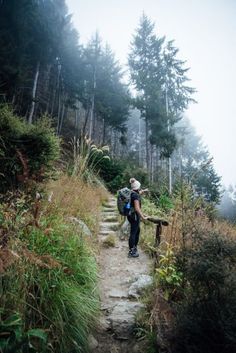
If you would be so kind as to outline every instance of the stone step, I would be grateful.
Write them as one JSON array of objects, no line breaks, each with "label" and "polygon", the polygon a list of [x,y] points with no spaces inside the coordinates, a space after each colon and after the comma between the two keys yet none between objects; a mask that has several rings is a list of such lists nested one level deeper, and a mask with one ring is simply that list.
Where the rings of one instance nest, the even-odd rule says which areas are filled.
[{"label": "stone step", "polygon": [[112,230],[107,229],[105,230],[100,230],[98,237],[99,236],[103,236],[101,237],[110,235],[117,236],[117,232]]},{"label": "stone step", "polygon": [[117,213],[117,208],[113,207],[114,208],[107,208],[103,207],[102,211],[102,213],[111,212],[118,214]]},{"label": "stone step", "polygon": [[111,323],[111,327],[117,339],[128,339],[132,336],[135,326],[135,316],[137,313],[144,305],[137,301],[133,302],[123,300],[117,303],[117,304],[112,311],[110,315],[108,315],[108,318]]},{"label": "stone step", "polygon": [[119,222],[118,215],[114,213],[115,214],[112,214],[108,216],[105,214],[104,213],[103,222],[118,222],[118,220]]},{"label": "stone step", "polygon": [[107,227],[105,228],[110,227],[110,228],[114,226],[116,227],[119,227],[120,225],[120,223],[116,221],[110,222],[103,221],[100,223],[100,227]]}]

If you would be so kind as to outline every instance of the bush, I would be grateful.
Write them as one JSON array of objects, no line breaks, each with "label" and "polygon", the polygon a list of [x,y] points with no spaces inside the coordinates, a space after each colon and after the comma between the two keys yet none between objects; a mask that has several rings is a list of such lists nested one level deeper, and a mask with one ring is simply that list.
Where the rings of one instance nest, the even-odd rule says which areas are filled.
[{"label": "bush", "polygon": [[236,351],[236,248],[235,241],[216,233],[207,234],[203,234],[201,238],[196,240],[193,248],[180,252],[177,256],[177,264],[178,270],[185,274],[184,300],[177,305],[176,314],[175,332],[173,336],[173,352],[178,353],[191,353],[195,352],[208,353],[230,353]]},{"label": "bush", "polygon": [[49,171],[51,171],[52,163],[59,157],[59,140],[51,129],[49,120],[45,117],[35,125],[27,123],[13,114],[13,112],[6,106],[0,106],[0,129],[1,133],[0,142],[0,161],[1,159],[0,176],[1,180],[0,187],[0,193],[4,193],[10,189],[14,189],[25,184],[30,180],[34,180],[38,181],[44,179]]}]

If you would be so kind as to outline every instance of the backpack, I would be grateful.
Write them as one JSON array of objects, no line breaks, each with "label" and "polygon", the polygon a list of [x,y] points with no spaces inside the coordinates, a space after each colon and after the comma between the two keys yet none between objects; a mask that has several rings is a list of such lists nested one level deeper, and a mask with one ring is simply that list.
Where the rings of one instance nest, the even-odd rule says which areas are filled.
[{"label": "backpack", "polygon": [[117,206],[119,213],[123,216],[127,216],[131,214],[134,210],[133,207],[131,207],[130,203],[131,199],[131,195],[132,191],[126,187],[124,188],[123,188],[118,191],[117,202]]}]

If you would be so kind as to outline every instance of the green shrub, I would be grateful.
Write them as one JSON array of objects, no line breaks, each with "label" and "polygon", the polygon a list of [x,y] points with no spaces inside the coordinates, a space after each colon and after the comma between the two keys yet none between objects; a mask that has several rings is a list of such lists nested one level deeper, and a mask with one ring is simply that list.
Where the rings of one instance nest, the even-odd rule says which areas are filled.
[{"label": "green shrub", "polygon": [[6,106],[0,106],[0,129],[1,133],[0,142],[0,176],[1,180],[0,187],[0,193],[3,193],[10,189],[14,189],[17,187],[26,183],[30,180],[41,180],[45,178],[47,173],[51,171],[52,163],[59,157],[59,140],[51,129],[49,120],[45,117],[35,125],[27,123],[18,117],[13,115],[13,112]]}]

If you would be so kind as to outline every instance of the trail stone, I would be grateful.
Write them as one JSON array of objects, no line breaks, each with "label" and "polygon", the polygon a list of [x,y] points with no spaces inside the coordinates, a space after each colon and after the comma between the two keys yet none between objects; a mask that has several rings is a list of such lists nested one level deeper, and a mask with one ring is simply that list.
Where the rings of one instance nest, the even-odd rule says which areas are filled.
[{"label": "trail stone", "polygon": [[105,229],[109,228],[112,229],[114,227],[119,227],[119,222],[101,222],[100,225],[101,228],[105,228]]},{"label": "trail stone", "polygon": [[74,217],[69,217],[70,220],[74,223],[78,224],[78,225],[83,233],[86,234],[86,235],[91,237],[92,235],[92,233],[88,227],[83,221],[78,218]]},{"label": "trail stone", "polygon": [[111,328],[111,320],[107,319],[103,317],[101,317],[99,321],[100,329],[100,330],[102,329],[106,331],[110,330]]},{"label": "trail stone", "polygon": [[151,276],[142,274],[137,279],[130,287],[128,292],[128,296],[131,298],[139,298],[145,288],[152,284],[152,278]]},{"label": "trail stone", "polygon": [[97,348],[99,344],[98,343],[98,342],[94,337],[93,335],[89,335],[88,340],[88,345],[90,350],[93,350]]},{"label": "trail stone", "polygon": [[109,297],[112,298],[126,298],[128,297],[128,293],[127,292],[115,289],[112,289],[109,293]]},{"label": "trail stone", "polygon": [[[116,236],[116,232],[108,229],[106,230],[101,230],[99,231],[99,235],[103,237],[105,236],[112,235]],[[102,240],[104,240],[103,238]]]}]

